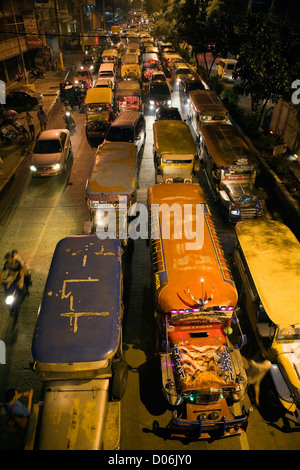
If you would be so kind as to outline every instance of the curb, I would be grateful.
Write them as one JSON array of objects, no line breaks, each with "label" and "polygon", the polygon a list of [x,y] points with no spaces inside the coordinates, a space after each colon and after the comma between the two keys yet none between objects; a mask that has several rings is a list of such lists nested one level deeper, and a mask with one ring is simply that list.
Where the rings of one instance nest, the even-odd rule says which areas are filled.
[{"label": "curb", "polygon": [[[33,145],[32,145],[40,133],[40,131],[36,131],[33,141],[32,140],[29,144],[28,142],[28,147],[24,148],[24,153],[23,155],[21,150],[20,154],[16,163],[7,174],[5,178],[0,184],[0,193],[2,192],[5,187],[11,180],[13,176],[14,175],[25,158],[27,157],[31,150]],[[47,117],[49,117],[48,116],[52,110],[59,96],[60,92],[59,90],[58,90],[46,113]]]}]

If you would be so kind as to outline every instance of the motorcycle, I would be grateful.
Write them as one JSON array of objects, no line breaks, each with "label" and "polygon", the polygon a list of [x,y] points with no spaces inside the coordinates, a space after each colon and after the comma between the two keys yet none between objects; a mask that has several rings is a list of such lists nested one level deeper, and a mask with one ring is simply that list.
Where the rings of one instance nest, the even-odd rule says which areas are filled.
[{"label": "motorcycle", "polygon": [[0,137],[3,143],[7,145],[8,144],[23,144],[30,141],[30,137],[29,132],[25,128],[19,121],[13,118],[9,119],[5,119],[1,122],[0,129]]},{"label": "motorcycle", "polygon": [[28,72],[28,77],[31,78],[40,78],[44,79],[45,78],[45,74],[43,73],[41,69],[32,69],[32,70]]},{"label": "motorcycle", "polygon": [[5,288],[5,292],[4,294],[6,306],[7,304],[11,314],[18,314],[21,308],[22,304],[25,299],[29,294],[29,287],[31,284],[31,275],[29,271],[24,278],[24,283],[22,289],[18,285],[18,279],[15,279],[8,288]]},{"label": "motorcycle", "polygon": [[5,128],[1,128],[0,133],[0,137],[4,145],[7,145],[16,143],[17,132],[12,129],[8,129],[4,127]]},{"label": "motorcycle", "polygon": [[74,131],[76,127],[76,125],[74,119],[70,111],[66,110],[64,114],[64,119],[66,127],[71,133],[73,129]]}]

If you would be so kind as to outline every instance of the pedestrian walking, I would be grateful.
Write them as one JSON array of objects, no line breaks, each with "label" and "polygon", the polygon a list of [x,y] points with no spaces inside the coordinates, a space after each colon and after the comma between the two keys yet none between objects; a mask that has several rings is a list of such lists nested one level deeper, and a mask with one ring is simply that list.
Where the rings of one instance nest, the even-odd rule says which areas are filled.
[{"label": "pedestrian walking", "polygon": [[33,140],[35,135],[35,129],[33,119],[33,117],[27,110],[26,115],[26,119],[29,130],[30,136],[31,136],[31,140]]},{"label": "pedestrian walking", "polygon": [[42,106],[40,106],[39,111],[37,113],[38,118],[40,123],[41,131],[47,130],[46,129],[47,121],[47,117],[45,111],[44,111]]}]

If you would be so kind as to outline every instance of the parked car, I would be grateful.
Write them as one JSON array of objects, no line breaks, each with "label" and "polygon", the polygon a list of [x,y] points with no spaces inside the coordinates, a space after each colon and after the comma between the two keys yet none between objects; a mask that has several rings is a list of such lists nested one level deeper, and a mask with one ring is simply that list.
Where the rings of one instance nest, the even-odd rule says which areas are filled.
[{"label": "parked car", "polygon": [[30,162],[30,169],[33,176],[52,176],[57,175],[65,171],[67,163],[72,155],[72,149],[70,136],[70,132],[66,129],[52,129],[41,132],[34,147]]},{"label": "parked car", "polygon": [[189,99],[189,95],[190,91],[199,89],[204,91],[205,87],[205,86],[201,79],[197,79],[193,80],[189,79],[190,80],[184,80],[180,81],[179,86],[179,96],[182,103],[183,104],[187,104]]},{"label": "parked car", "polygon": [[29,91],[11,91],[6,97],[6,107],[11,108],[15,108],[30,109],[39,103],[43,99],[43,95],[38,93],[34,93]]},{"label": "parked car", "polygon": [[172,104],[171,96],[171,92],[167,83],[162,81],[153,81],[155,82],[150,82],[147,88],[145,99],[145,107],[151,111],[155,112],[159,107],[164,106],[171,106]]},{"label": "parked car", "polygon": [[163,106],[159,108],[156,113],[156,120],[182,120],[179,110],[177,107],[173,107]]}]

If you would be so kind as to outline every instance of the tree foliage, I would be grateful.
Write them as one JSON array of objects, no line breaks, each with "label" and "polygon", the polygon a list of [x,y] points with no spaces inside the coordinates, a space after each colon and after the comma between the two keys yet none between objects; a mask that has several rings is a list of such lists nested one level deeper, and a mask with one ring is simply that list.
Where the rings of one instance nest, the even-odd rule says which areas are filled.
[{"label": "tree foliage", "polygon": [[[189,45],[199,67],[198,58],[202,55],[206,68],[207,78],[210,75],[214,61],[219,57],[226,57],[230,54],[239,56],[237,70],[240,82],[237,89],[240,94],[251,95],[252,113],[258,113],[259,120],[270,98],[282,96],[289,101],[291,97],[291,84],[295,79],[299,79],[300,63],[300,31],[299,24],[294,22],[286,15],[278,16],[279,8],[284,9],[284,0],[272,0],[268,13],[254,13],[247,11],[249,4],[247,0],[161,0],[161,9],[156,15],[156,25],[155,34],[169,40],[175,44],[185,43]],[[207,59],[208,53],[212,58],[209,67]],[[288,0],[289,4],[293,1]]]},{"label": "tree foliage", "polygon": [[271,23],[266,15],[248,14],[242,23],[239,31],[240,53],[236,71],[241,83],[236,86],[238,93],[251,96],[252,110],[256,114],[260,108],[259,118],[260,118],[268,101],[272,98],[282,96],[290,100],[292,82],[296,79],[300,69],[300,38],[298,30],[290,23],[283,21],[277,24]]}]

